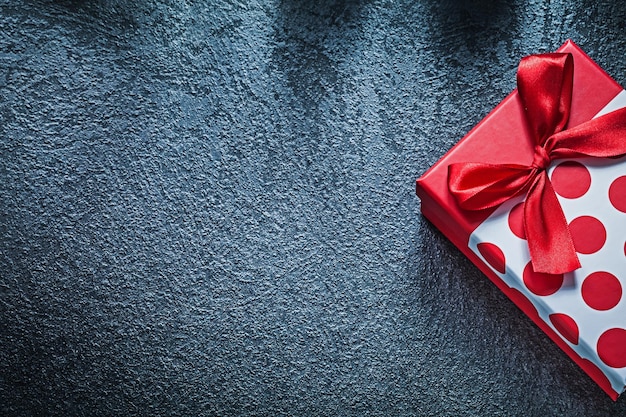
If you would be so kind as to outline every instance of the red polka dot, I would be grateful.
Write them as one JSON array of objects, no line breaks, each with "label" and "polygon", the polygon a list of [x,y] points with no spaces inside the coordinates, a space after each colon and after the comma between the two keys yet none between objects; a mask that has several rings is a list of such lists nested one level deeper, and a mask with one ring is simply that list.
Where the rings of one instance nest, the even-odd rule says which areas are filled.
[{"label": "red polka dot", "polygon": [[602,248],[606,240],[606,231],[602,223],[594,217],[588,216],[580,216],[572,221],[569,226],[575,248],[578,253],[587,254],[595,253]]},{"label": "red polka dot", "polygon": [[612,182],[609,189],[609,198],[613,206],[618,210],[622,212],[626,213],[626,176],[621,176]]},{"label": "red polka dot", "polygon": [[505,258],[504,254],[500,248],[494,244],[490,243],[479,243],[477,246],[478,250],[485,259],[494,269],[502,274],[504,274],[506,270],[505,265]]},{"label": "red polka dot", "polygon": [[550,295],[559,290],[563,283],[563,274],[549,274],[537,272],[533,270],[531,262],[529,262],[524,269],[523,274],[523,281],[527,288],[533,293],[540,296],[545,296]]},{"label": "red polka dot", "polygon": [[508,224],[510,229],[514,235],[522,239],[526,239],[525,228],[524,230],[523,211],[524,204],[523,202],[516,205],[510,212],[508,218]]},{"label": "red polka dot", "polygon": [[550,320],[558,332],[567,340],[571,343],[577,345],[579,338],[579,330],[577,325],[575,321],[569,316],[564,314],[556,313],[549,316]]},{"label": "red polka dot", "polygon": [[597,347],[598,354],[601,360],[607,365],[614,368],[621,368],[626,367],[626,330],[619,328],[612,328],[603,333],[598,340]]},{"label": "red polka dot", "polygon": [[591,175],[585,166],[577,162],[572,161],[568,161],[560,164],[553,170],[551,180],[552,186],[557,193],[563,197],[571,199],[578,198],[584,195],[588,190],[591,184]]},{"label": "red polka dot", "polygon": [[591,274],[585,278],[581,289],[583,299],[588,306],[596,310],[608,310],[616,306],[620,302],[622,294],[622,288],[618,278],[607,272],[599,271]]}]

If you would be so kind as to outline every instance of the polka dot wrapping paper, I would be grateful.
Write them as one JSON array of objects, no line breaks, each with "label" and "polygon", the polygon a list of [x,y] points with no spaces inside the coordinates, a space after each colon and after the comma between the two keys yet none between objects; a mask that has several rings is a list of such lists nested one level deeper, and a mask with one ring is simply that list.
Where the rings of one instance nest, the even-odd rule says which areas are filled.
[{"label": "polka dot wrapping paper", "polygon": [[[523,196],[509,200],[491,211],[469,212],[460,209],[447,190],[446,177],[448,164],[459,162],[511,163],[526,164],[532,157],[532,142],[524,125],[524,117],[517,93],[513,93],[416,182],[423,214],[449,238],[470,259],[602,388],[615,400],[626,385],[626,156],[611,158],[583,158],[552,161],[548,174],[566,218],[582,268],[565,274],[552,275],[533,272],[522,219]],[[626,92],[572,42],[568,41],[560,50],[574,55],[574,87],[569,127],[622,107],[626,107]]]}]

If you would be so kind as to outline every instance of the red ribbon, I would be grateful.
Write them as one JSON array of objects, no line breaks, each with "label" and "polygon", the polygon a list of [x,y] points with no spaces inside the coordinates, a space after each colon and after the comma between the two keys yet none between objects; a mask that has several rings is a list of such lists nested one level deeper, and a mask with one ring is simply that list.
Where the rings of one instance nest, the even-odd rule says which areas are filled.
[{"label": "red ribbon", "polygon": [[462,209],[469,210],[481,210],[496,207],[512,197],[526,193],[524,205],[524,225],[534,272],[560,274],[572,271],[580,267],[568,225],[546,171],[553,159],[587,156],[598,157],[609,157],[626,154],[626,109],[617,110],[569,129],[565,129],[569,119],[573,80],[573,58],[568,52],[527,56],[520,62],[517,75],[518,93],[525,111],[528,126],[535,144],[534,160],[530,166],[511,164],[458,163],[449,165],[448,176],[448,187]]}]

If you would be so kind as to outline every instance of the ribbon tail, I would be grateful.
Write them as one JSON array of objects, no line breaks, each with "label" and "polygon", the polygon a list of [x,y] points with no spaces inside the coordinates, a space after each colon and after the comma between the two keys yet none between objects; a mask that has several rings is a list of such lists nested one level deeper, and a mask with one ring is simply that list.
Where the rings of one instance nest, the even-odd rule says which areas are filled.
[{"label": "ribbon tail", "polygon": [[563,274],[581,267],[566,220],[553,188],[544,171],[537,176],[530,189],[524,207],[524,223],[533,269],[536,272],[551,274]]}]

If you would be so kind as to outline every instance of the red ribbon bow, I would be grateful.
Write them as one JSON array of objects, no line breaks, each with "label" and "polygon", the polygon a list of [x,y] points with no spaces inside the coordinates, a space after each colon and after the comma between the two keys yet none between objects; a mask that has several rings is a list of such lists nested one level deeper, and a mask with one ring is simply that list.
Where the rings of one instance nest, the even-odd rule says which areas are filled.
[{"label": "red ribbon bow", "polygon": [[570,53],[551,53],[553,54],[532,55],[522,59],[517,72],[518,93],[525,111],[528,126],[535,143],[534,159],[530,166],[511,164],[496,165],[479,163],[458,163],[450,165],[448,171],[448,187],[462,209],[481,210],[496,207],[512,197],[526,193],[524,205],[524,226],[534,271],[552,274],[560,274],[572,271],[580,267],[568,225],[546,171],[551,161],[555,159],[586,156],[609,157],[626,154],[626,107],[588,121],[570,129],[565,129],[569,119],[573,80],[573,59]]}]

